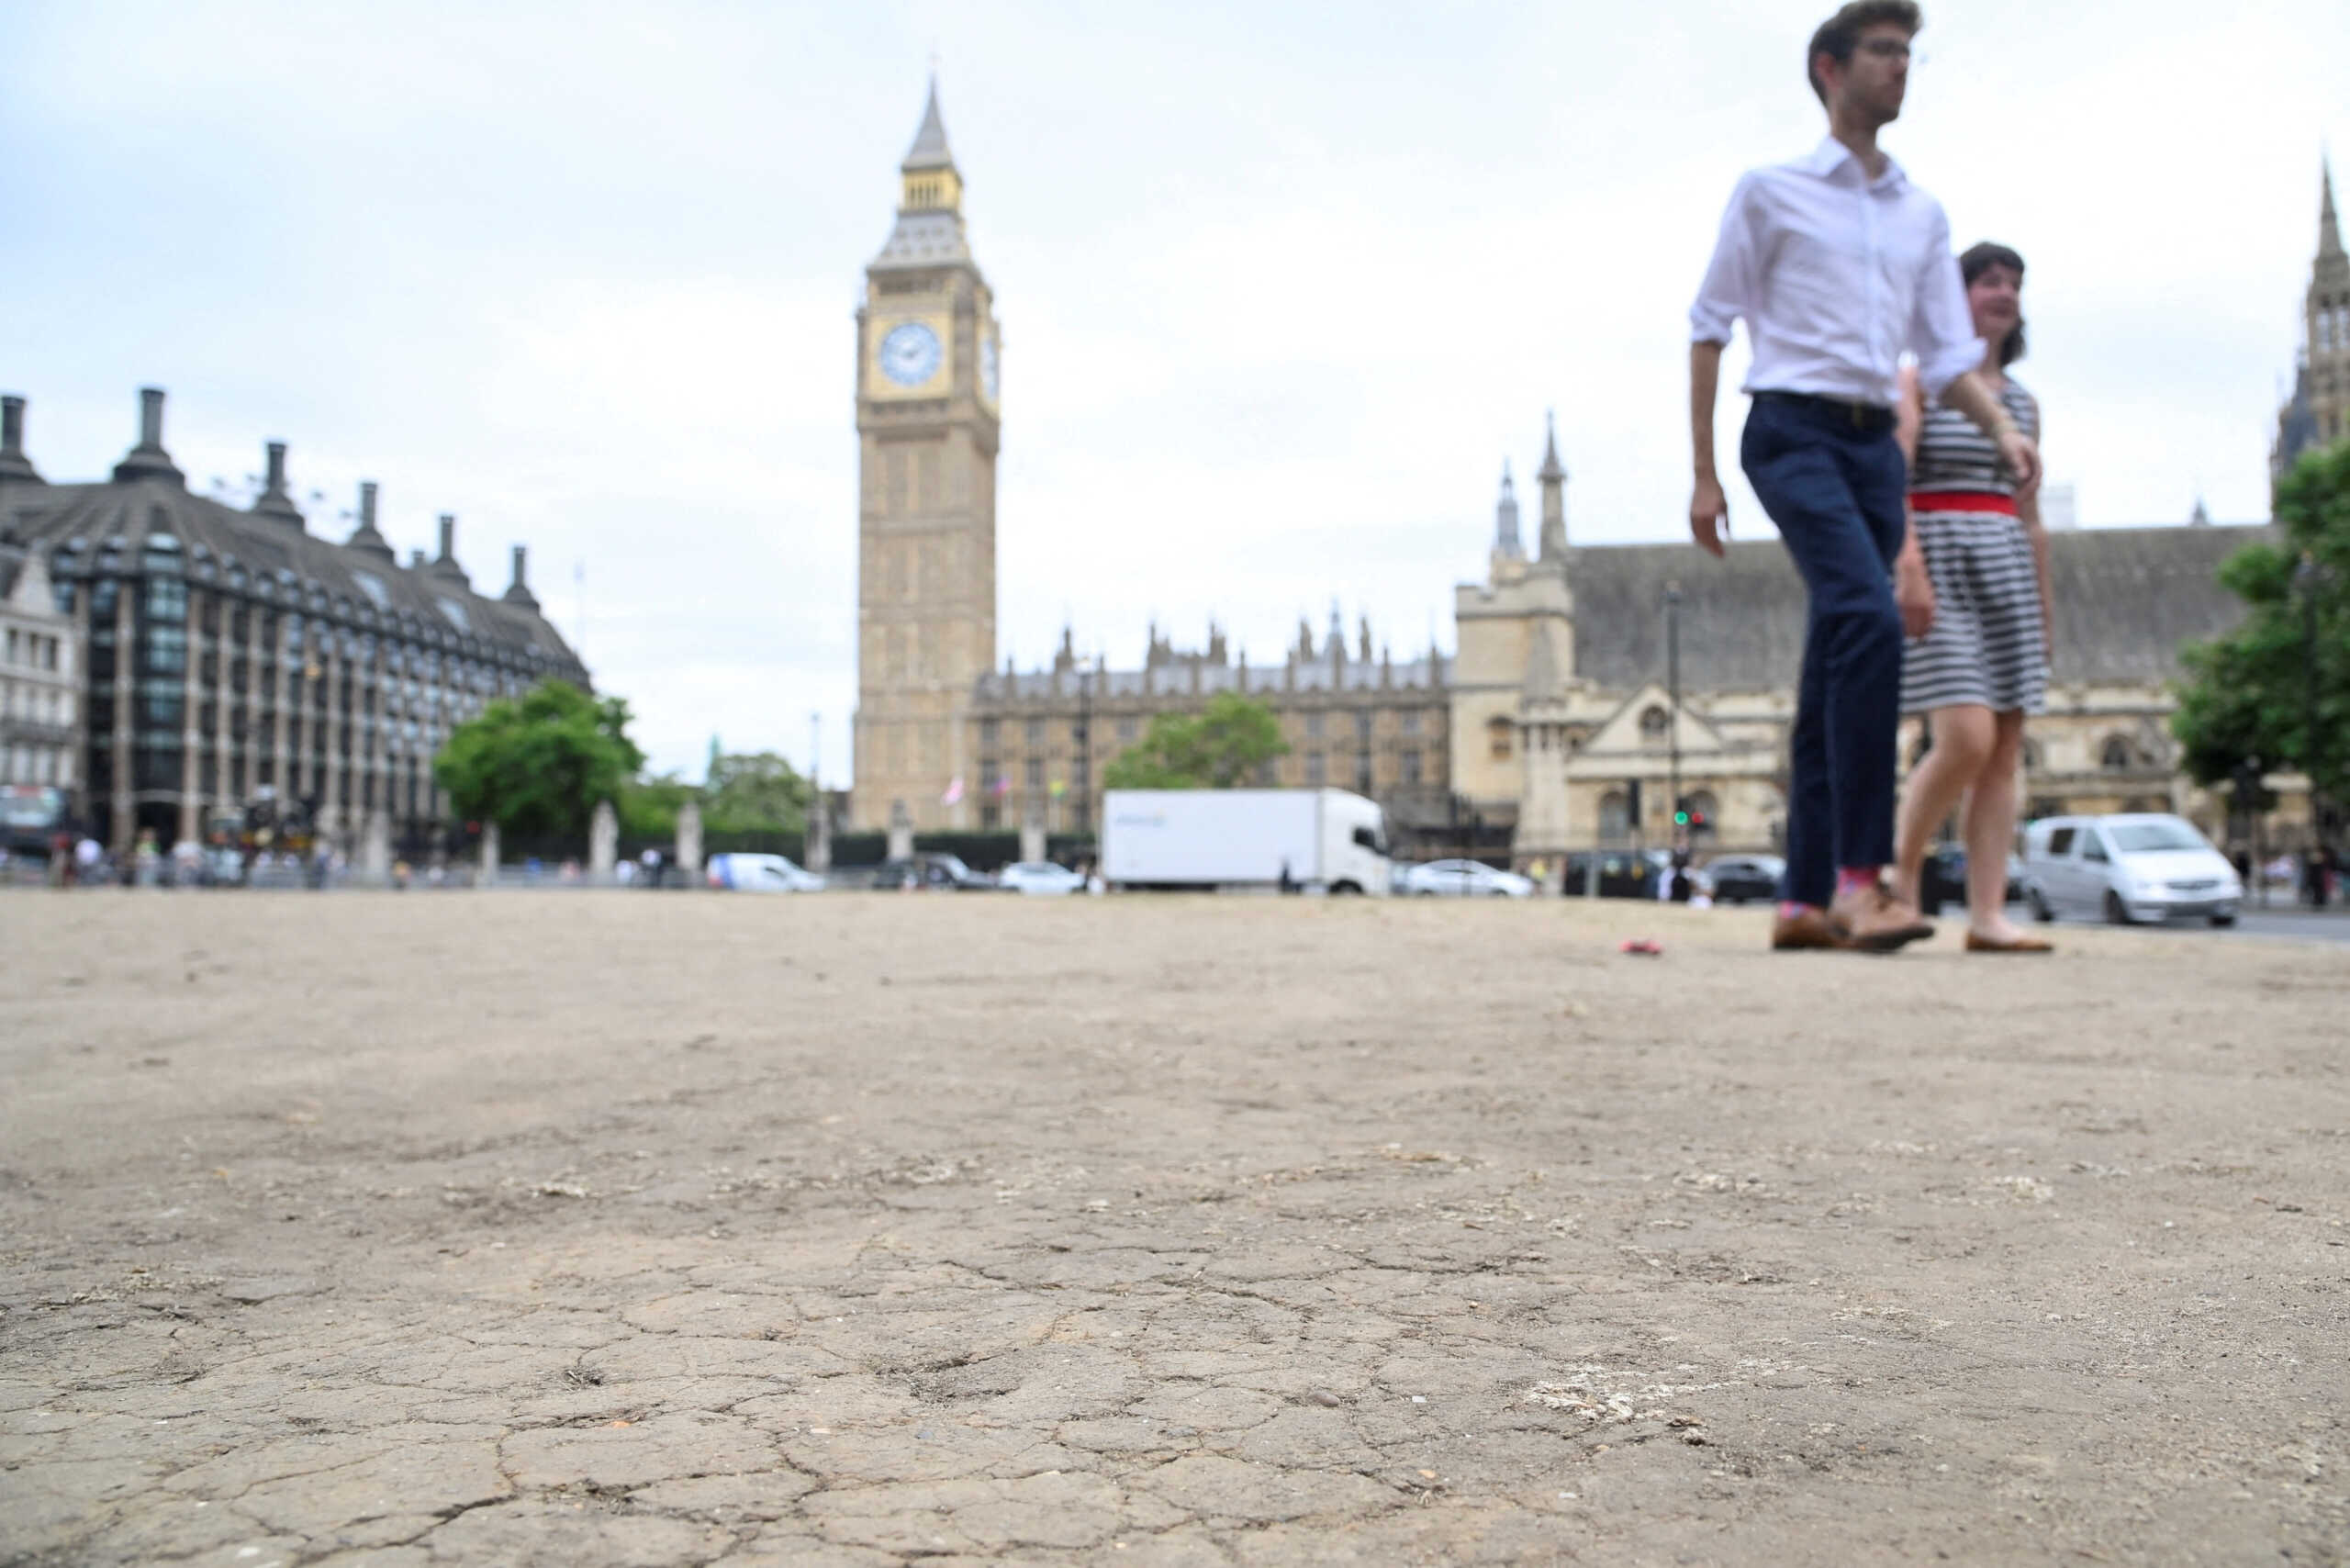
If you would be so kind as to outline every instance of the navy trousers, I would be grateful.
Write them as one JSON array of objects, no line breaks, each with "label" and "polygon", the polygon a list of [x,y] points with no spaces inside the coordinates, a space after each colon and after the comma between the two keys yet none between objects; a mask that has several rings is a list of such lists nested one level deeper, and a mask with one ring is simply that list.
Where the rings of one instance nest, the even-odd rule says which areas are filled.
[{"label": "navy trousers", "polygon": [[1895,779],[1904,631],[1893,593],[1891,567],[1905,537],[1906,464],[1889,429],[1864,431],[1834,407],[1757,398],[1741,438],[1740,463],[1808,588],[1808,622],[1793,732],[1783,900],[1824,906],[1831,901],[1837,868],[1883,866],[1893,859]]}]

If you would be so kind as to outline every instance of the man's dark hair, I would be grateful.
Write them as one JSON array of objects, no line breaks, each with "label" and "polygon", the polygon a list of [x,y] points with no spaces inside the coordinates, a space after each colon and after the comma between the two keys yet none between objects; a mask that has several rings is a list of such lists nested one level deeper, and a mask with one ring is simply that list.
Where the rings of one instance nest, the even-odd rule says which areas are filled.
[{"label": "man's dark hair", "polygon": [[1922,14],[1914,0],[1851,0],[1814,33],[1806,54],[1806,73],[1816,95],[1826,104],[1825,87],[1816,69],[1817,57],[1826,53],[1843,66],[1849,64],[1862,31],[1872,25],[1890,24],[1901,27],[1912,37],[1922,28]]},{"label": "man's dark hair", "polygon": [[[2025,263],[2019,253],[2008,246],[1986,241],[1970,247],[1959,259],[1963,282],[1969,286],[1990,267],[1998,266],[2013,271],[2020,285],[2025,271]],[[2025,352],[2025,330],[2020,313],[2017,322],[1999,345],[1999,364],[2003,367],[2021,358]]]}]

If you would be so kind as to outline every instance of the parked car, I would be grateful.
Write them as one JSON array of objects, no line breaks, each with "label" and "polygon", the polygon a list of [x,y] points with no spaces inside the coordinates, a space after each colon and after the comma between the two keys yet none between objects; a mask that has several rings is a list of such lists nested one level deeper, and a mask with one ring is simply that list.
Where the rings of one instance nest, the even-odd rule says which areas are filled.
[{"label": "parked car", "polygon": [[[1948,842],[1938,846],[1928,854],[1921,869],[1919,907],[1922,914],[1937,915],[1945,904],[1965,905],[1968,857],[1963,846]],[[2002,902],[2012,902],[2025,899],[2025,874],[2021,858],[2010,855],[2008,859]]]},{"label": "parked car", "polygon": [[1402,872],[1397,891],[1413,896],[1471,896],[1523,898],[1533,895],[1536,884],[1525,876],[1490,867],[1482,861],[1451,857],[1412,866]]},{"label": "parked car", "polygon": [[1083,890],[1087,879],[1078,872],[1048,861],[1024,862],[1008,865],[998,874],[997,882],[1001,888],[1031,896],[1061,896]]},{"label": "parked car", "polygon": [[1562,877],[1562,892],[1568,896],[1585,896],[1590,890],[1595,861],[1598,897],[1656,899],[1662,877],[1672,868],[1672,855],[1662,849],[1639,850],[1576,851],[1566,856]]},{"label": "parked car", "polygon": [[2053,817],[2033,822],[2025,834],[2026,899],[2037,917],[2046,922],[2065,913],[2101,918],[2119,924],[2200,915],[2216,927],[2234,924],[2244,891],[2234,868],[2189,822],[2165,813],[2128,813],[2094,817]]},{"label": "parked car", "polygon": [[1717,857],[1695,871],[1695,881],[1716,902],[1737,905],[1751,902],[1775,901],[1785,864],[1781,857],[1766,855],[1734,855]]},{"label": "parked car", "polygon": [[705,874],[708,887],[726,890],[768,892],[807,892],[822,890],[827,885],[826,879],[800,868],[786,857],[772,854],[724,853],[711,857]]},{"label": "parked car", "polygon": [[992,879],[971,869],[958,856],[945,852],[919,852],[910,858],[891,860],[856,873],[855,885],[884,890],[907,890],[998,891],[999,884]]}]

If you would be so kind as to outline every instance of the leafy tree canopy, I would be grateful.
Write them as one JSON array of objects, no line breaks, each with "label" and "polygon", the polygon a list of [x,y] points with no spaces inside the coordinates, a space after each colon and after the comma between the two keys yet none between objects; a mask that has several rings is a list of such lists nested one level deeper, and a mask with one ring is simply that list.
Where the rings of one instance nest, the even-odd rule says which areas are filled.
[{"label": "leafy tree canopy", "polygon": [[546,680],[517,698],[498,700],[453,733],[434,762],[434,772],[458,813],[465,819],[495,822],[506,832],[583,836],[597,801],[619,798],[645,758],[625,734],[631,716],[624,699],[594,697],[566,681]]},{"label": "leafy tree canopy", "polygon": [[704,823],[711,828],[732,832],[765,831],[787,834],[803,832],[814,793],[811,784],[778,753],[717,755],[712,757],[703,792]]},{"label": "leafy tree canopy", "polygon": [[618,798],[617,813],[622,839],[639,842],[659,842],[674,837],[678,813],[699,791],[674,774],[642,777],[628,783]]},{"label": "leafy tree canopy", "polygon": [[[2171,723],[2191,776],[2207,787],[2229,783],[2243,771],[2292,767],[2312,778],[2322,795],[2337,805],[2350,801],[2350,441],[2305,455],[2278,486],[2275,508],[2283,540],[2244,546],[2221,565],[2219,580],[2248,606],[2244,621],[2228,635],[2182,651],[2188,674]],[[2304,560],[2315,566],[2314,583],[2302,571]]]},{"label": "leafy tree canopy", "polygon": [[1291,748],[1281,737],[1278,719],[1268,706],[1232,692],[1217,693],[1199,713],[1164,713],[1155,717],[1144,738],[1112,762],[1104,771],[1104,786],[1113,789],[1232,789],[1251,780],[1262,766],[1288,753]]}]

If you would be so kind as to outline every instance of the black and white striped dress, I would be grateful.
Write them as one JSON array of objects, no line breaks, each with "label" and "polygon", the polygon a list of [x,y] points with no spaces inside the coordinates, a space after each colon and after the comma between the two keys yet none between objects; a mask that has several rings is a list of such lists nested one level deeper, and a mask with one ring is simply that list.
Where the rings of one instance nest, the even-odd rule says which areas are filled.
[{"label": "black and white striped dress", "polygon": [[[2047,679],[2042,611],[2032,545],[2012,505],[2015,486],[1990,442],[1964,415],[1930,401],[1926,406],[1910,480],[1911,519],[1935,594],[1934,622],[1927,634],[1906,644],[1902,684],[1902,711],[1908,714],[1960,705],[1980,705],[1998,711],[2042,712]],[[2009,378],[1999,395],[2009,415],[2026,435],[2039,439],[2037,401],[2018,383]]]}]

